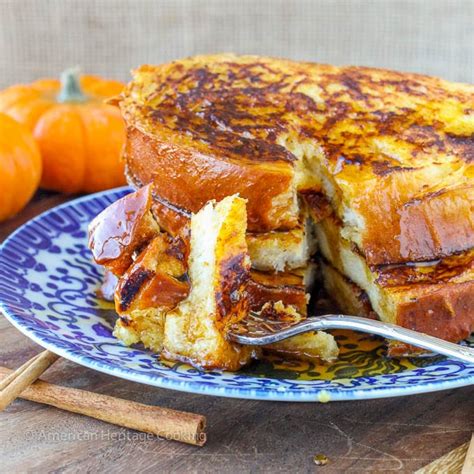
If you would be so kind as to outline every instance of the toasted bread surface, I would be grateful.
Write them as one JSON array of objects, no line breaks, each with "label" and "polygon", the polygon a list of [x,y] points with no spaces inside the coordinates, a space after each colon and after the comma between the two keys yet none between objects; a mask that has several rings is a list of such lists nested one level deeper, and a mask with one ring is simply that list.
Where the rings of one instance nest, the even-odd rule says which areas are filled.
[{"label": "toasted bread surface", "polygon": [[297,205],[296,190],[293,185],[293,169],[290,159],[271,162],[254,163],[238,154],[231,159],[223,158],[194,148],[194,141],[182,139],[181,134],[173,133],[171,138],[167,129],[163,136],[151,136],[136,128],[129,127],[125,152],[128,180],[135,188],[152,182],[160,197],[175,206],[184,209],[188,212],[197,212],[207,202],[213,199],[220,200],[233,193],[238,193],[249,200],[248,217],[249,230],[260,231],[291,228],[298,224],[299,209]]},{"label": "toasted bread surface", "polygon": [[96,216],[89,225],[89,245],[96,263],[104,266],[116,275],[121,275],[129,268],[133,261],[133,254],[152,239],[159,232],[159,228],[150,211],[152,203],[151,190],[149,185],[135,192],[127,195],[113,203]]},{"label": "toasted bread surface", "polygon": [[453,83],[426,76],[360,67],[338,67],[253,56],[221,55],[195,57],[159,66],[141,66],[119,101],[129,132],[126,156],[130,180],[137,185],[153,182],[158,194],[173,204],[195,212],[210,198],[222,198],[225,193],[238,192],[249,201],[249,230],[256,232],[295,227],[299,211],[295,196],[299,190],[322,191],[343,224],[345,237],[355,243],[370,265],[429,260],[474,248],[474,186],[473,182],[474,86]]},{"label": "toasted bread surface", "polygon": [[187,254],[188,250],[186,242],[180,238],[172,238],[161,232],[142,250],[133,263],[119,279],[115,291],[115,300],[117,313],[124,318],[131,311],[153,308],[172,309],[188,296],[190,289],[189,277],[187,271]]}]

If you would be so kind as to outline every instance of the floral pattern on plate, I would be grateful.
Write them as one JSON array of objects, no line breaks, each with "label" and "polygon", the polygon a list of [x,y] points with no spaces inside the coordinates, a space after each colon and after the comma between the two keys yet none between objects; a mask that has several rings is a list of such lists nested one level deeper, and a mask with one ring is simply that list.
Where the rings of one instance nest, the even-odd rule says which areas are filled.
[{"label": "floral pattern on plate", "polygon": [[345,332],[335,333],[342,350],[340,360],[331,367],[319,366],[312,362],[291,362],[274,357],[265,361],[257,362],[237,373],[201,371],[185,364],[162,362],[155,355],[140,347],[126,347],[111,335],[115,316],[112,305],[97,299],[96,292],[102,278],[102,270],[91,261],[91,255],[87,247],[87,226],[91,219],[112,202],[129,192],[129,188],[120,188],[80,198],[48,211],[21,227],[5,241],[0,250],[0,307],[7,318],[20,330],[37,343],[79,364],[119,377],[146,384],[177,390],[210,395],[282,401],[319,401],[363,399],[413,394],[464,386],[474,383],[474,366],[440,357],[401,360],[396,361],[384,358],[381,341],[366,335],[359,335],[350,340]]}]

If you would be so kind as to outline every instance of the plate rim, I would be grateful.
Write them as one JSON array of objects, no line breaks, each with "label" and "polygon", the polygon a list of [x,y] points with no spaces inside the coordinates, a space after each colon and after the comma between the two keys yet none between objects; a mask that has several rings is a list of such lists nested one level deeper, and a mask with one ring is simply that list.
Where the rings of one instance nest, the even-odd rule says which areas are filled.
[{"label": "plate rim", "polygon": [[[5,318],[18,330],[32,341],[66,359],[83,366],[115,377],[146,385],[188,393],[203,395],[243,399],[291,402],[314,402],[363,400],[414,395],[458,388],[474,385],[474,375],[466,375],[452,381],[446,380],[437,380],[401,387],[373,387],[362,389],[341,390],[337,388],[311,388],[307,391],[287,389],[283,391],[277,389],[216,386],[208,386],[200,381],[191,381],[177,380],[170,377],[162,376],[151,378],[143,374],[133,373],[133,369],[113,367],[103,362],[91,359],[86,355],[78,355],[69,350],[60,348],[53,344],[46,342],[20,323],[22,317],[9,308],[4,301],[0,298],[0,310]],[[46,210],[23,224],[12,232],[0,245],[0,258],[9,243],[15,239],[19,233],[51,213],[101,196],[133,190],[130,186],[123,186],[78,197]]]}]

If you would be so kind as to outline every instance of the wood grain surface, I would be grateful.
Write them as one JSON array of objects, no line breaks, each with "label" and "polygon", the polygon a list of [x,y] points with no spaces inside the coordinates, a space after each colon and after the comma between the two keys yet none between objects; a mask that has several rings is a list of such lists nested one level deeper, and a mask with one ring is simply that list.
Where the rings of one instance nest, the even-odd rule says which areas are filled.
[{"label": "wood grain surface", "polygon": [[[41,377],[53,383],[84,389],[148,404],[203,414],[208,417],[208,444],[203,448],[193,447],[110,425],[103,422],[23,400],[17,400],[0,415],[0,472],[218,472],[320,472],[325,473],[352,472],[392,472],[411,473],[470,440],[474,427],[474,387],[401,398],[322,404],[299,404],[227,399],[188,394],[145,386],[108,376],[61,359]],[[22,335],[1,316],[0,323],[0,365],[15,369],[42,349]],[[0,239],[4,238],[19,225],[48,208],[65,201],[66,197],[42,192],[18,217],[0,226]],[[312,458],[317,454],[325,454],[329,459],[328,465],[316,467]]]}]

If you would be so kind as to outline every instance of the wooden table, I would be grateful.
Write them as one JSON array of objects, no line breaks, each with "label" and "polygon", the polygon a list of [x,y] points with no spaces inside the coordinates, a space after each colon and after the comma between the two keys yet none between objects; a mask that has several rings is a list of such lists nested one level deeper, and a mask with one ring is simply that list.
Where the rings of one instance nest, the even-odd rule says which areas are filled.
[{"label": "wooden table", "polygon": [[[208,442],[204,449],[163,440],[27,401],[15,401],[0,417],[0,472],[48,471],[73,472],[105,472],[232,471],[353,472],[412,472],[469,440],[474,429],[474,387],[401,398],[322,404],[281,403],[228,399],[187,394],[145,386],[105,375],[61,359],[43,377],[54,383],[81,388],[141,402],[204,414],[208,417]],[[0,321],[0,364],[14,369],[41,349],[18,332],[2,317]],[[0,239],[4,238],[19,225],[45,209],[65,201],[67,197],[41,192],[30,205],[16,218],[0,226]],[[315,467],[312,457],[323,452],[330,460],[325,467]]]}]

